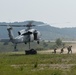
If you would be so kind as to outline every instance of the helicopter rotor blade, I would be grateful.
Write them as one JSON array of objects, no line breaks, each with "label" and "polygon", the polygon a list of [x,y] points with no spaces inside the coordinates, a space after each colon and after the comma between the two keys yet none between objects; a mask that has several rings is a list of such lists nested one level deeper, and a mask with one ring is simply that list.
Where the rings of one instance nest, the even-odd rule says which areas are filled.
[{"label": "helicopter rotor blade", "polygon": [[40,26],[46,26],[50,24],[40,24],[38,25],[0,25],[1,26],[6,26],[17,27],[29,27]]},{"label": "helicopter rotor blade", "polygon": [[11,23],[6,24],[2,25],[4,24],[0,25],[1,26],[5,26],[18,27],[28,27],[29,28],[35,26],[45,26],[49,24],[47,24],[42,22],[38,22],[30,21],[25,24],[24,25],[20,24],[11,24],[13,23],[9,24]]},{"label": "helicopter rotor blade", "polygon": [[41,25],[36,25],[39,26],[48,26],[50,24],[39,24]]},{"label": "helicopter rotor blade", "polygon": [[8,26],[6,25],[0,25],[1,26]]},{"label": "helicopter rotor blade", "polygon": [[7,26],[18,27],[26,27],[26,25],[0,25],[1,26]]}]

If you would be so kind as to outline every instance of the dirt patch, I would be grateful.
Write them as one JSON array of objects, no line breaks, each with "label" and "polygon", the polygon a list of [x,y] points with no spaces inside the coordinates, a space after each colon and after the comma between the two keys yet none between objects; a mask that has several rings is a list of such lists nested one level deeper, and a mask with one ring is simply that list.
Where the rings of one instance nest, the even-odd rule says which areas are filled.
[{"label": "dirt patch", "polygon": [[[72,44],[67,44],[66,48],[64,48],[64,52],[61,54],[67,54],[68,52],[67,48],[68,46],[72,46],[72,52],[73,54],[76,53],[76,43]],[[54,50],[53,49],[49,49],[49,50],[38,51],[39,54],[50,54],[54,52]],[[61,50],[61,48],[60,48],[56,50],[56,54],[60,54]]]}]

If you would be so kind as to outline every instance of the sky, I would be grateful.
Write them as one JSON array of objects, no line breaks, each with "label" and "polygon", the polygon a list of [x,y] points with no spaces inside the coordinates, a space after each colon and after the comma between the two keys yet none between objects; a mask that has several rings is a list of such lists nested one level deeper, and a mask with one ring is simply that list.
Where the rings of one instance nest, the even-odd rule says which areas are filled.
[{"label": "sky", "polygon": [[76,27],[76,0],[0,0],[0,22],[16,22],[16,21],[20,22],[30,20],[41,21],[45,23],[50,24],[51,26],[63,28],[64,27]]}]

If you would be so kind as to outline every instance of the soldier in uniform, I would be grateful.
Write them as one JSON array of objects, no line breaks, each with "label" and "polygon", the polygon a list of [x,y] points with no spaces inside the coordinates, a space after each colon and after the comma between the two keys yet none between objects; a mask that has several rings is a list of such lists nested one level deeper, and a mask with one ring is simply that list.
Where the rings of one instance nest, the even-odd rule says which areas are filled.
[{"label": "soldier in uniform", "polygon": [[56,52],[57,48],[54,48],[54,52],[51,52],[56,54]]},{"label": "soldier in uniform", "polygon": [[56,55],[56,50],[57,50],[55,47],[54,52]]},{"label": "soldier in uniform", "polygon": [[61,48],[61,50],[60,54],[64,52],[64,48],[65,47]]},{"label": "soldier in uniform", "polygon": [[66,49],[68,50],[68,54],[71,52],[72,55],[72,48],[71,50],[72,46],[70,46]]}]

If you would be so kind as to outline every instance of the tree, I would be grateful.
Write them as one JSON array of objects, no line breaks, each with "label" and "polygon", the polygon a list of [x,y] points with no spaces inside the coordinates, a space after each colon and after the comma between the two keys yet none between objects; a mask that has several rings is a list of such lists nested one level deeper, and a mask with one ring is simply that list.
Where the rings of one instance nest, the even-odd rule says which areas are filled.
[{"label": "tree", "polygon": [[56,41],[56,45],[61,46],[62,45],[62,41],[59,37]]},{"label": "tree", "polygon": [[47,47],[48,45],[45,41],[43,44],[44,47]]}]

